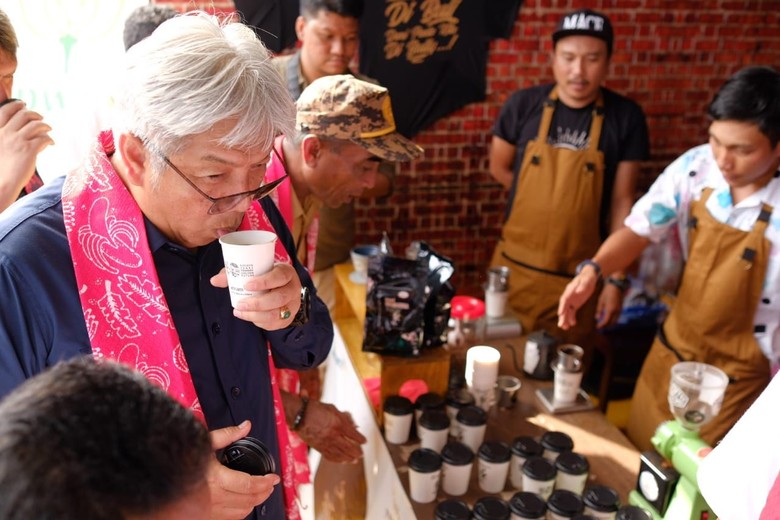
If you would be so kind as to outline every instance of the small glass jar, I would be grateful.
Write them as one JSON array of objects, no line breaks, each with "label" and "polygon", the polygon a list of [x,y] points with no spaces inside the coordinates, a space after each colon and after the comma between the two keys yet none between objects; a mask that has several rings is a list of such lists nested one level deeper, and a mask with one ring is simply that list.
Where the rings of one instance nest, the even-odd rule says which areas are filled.
[{"label": "small glass jar", "polygon": [[482,344],[485,336],[485,305],[484,301],[472,296],[454,296],[451,300],[451,311],[450,316],[452,329],[448,335],[448,345],[452,347],[461,347],[468,348],[472,346]]}]

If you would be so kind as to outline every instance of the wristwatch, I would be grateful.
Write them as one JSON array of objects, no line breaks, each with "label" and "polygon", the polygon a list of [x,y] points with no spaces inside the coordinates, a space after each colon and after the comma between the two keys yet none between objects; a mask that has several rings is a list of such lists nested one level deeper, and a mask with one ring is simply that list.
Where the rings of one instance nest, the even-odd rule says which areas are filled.
[{"label": "wristwatch", "polygon": [[305,418],[306,413],[309,401],[307,397],[301,395],[301,406],[294,419],[293,424],[290,429],[296,431],[300,428]]},{"label": "wristwatch", "polygon": [[310,309],[311,304],[310,301],[310,294],[308,289],[306,286],[302,286],[301,291],[301,298],[300,307],[293,320],[290,326],[301,326],[307,323],[309,319]]},{"label": "wristwatch", "polygon": [[580,274],[583,269],[587,266],[591,266],[594,270],[596,274],[598,279],[602,279],[602,270],[600,265],[596,262],[591,259],[586,259],[581,262],[577,265],[575,270],[575,274]]},{"label": "wristwatch", "polygon": [[630,288],[631,284],[630,280],[624,275],[619,276],[609,276],[606,280],[606,282],[615,286],[619,289],[624,293]]}]

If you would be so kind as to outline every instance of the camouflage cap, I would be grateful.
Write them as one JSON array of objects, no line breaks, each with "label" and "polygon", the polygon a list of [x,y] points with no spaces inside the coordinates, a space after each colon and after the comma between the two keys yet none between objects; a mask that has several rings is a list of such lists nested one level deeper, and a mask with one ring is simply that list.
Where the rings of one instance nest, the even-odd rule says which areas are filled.
[{"label": "camouflage cap", "polygon": [[311,83],[302,93],[297,101],[297,117],[296,126],[301,131],[335,139],[348,140],[361,146],[380,158],[391,161],[407,161],[416,159],[424,150],[397,132],[392,111],[389,93],[386,88],[360,80],[350,75],[332,75],[320,78]]}]

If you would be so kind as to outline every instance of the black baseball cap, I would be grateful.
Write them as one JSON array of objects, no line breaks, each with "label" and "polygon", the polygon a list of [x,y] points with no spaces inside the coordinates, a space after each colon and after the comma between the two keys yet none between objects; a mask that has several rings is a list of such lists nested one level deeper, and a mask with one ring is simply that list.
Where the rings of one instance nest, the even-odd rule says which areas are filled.
[{"label": "black baseball cap", "polygon": [[560,19],[552,36],[554,46],[559,40],[568,36],[580,35],[591,36],[605,41],[607,45],[608,53],[612,53],[614,35],[612,26],[609,18],[605,15],[589,9],[581,9],[565,15]]}]

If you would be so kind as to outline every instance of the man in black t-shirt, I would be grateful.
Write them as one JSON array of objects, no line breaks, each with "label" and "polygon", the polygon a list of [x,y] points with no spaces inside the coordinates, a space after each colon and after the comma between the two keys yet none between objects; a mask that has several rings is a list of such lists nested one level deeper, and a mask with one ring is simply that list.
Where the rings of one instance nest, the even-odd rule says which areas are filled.
[{"label": "man in black t-shirt", "polygon": [[602,86],[605,79],[612,50],[613,34],[611,23],[605,15],[589,10],[581,10],[563,16],[553,35],[552,68],[556,82],[515,92],[505,103],[494,126],[490,157],[490,171],[494,178],[510,190],[510,200],[501,234],[491,265],[507,265],[512,271],[510,278],[510,304],[519,317],[524,330],[529,332],[543,328],[567,341],[579,344],[589,351],[589,338],[594,328],[614,323],[620,314],[625,278],[621,273],[611,273],[598,300],[583,308],[577,330],[565,332],[557,328],[557,301],[560,293],[583,261],[587,262],[610,232],[621,227],[633,203],[640,162],[648,158],[648,132],[644,114],[636,103]]}]

